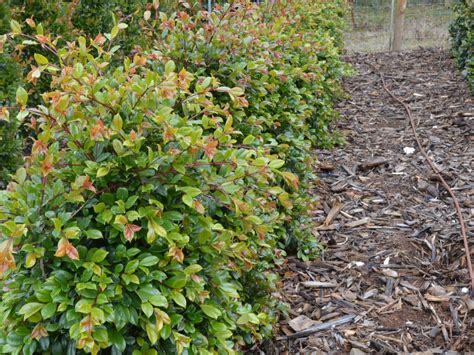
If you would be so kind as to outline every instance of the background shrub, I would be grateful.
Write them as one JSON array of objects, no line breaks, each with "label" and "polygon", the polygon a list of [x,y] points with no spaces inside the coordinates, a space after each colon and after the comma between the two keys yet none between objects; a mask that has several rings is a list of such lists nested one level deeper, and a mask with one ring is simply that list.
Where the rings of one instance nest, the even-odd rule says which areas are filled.
[{"label": "background shrub", "polygon": [[[18,123],[14,120],[7,119],[1,108],[15,104],[15,94],[16,88],[20,85],[21,71],[20,65],[16,62],[14,57],[9,53],[5,53],[5,47],[0,52],[0,188],[4,188],[8,180],[8,174],[16,170],[21,162],[22,139],[18,135]],[[5,3],[0,3],[0,35],[9,31],[10,12]]]},{"label": "background shrub", "polygon": [[456,60],[459,67],[463,72],[472,90],[474,90],[474,3],[470,0],[459,0],[454,8],[457,14],[457,17],[451,25],[450,30],[452,41],[452,53]]},{"label": "background shrub", "polygon": [[[175,12],[158,11],[153,2],[134,12],[130,26],[112,20],[112,32],[86,37],[56,39],[45,33],[45,26],[22,26],[28,35],[42,35],[43,46],[27,46],[20,54],[31,53],[26,60],[34,60],[28,76],[31,82],[50,77],[51,90],[41,85],[15,89],[20,117],[31,120],[34,140],[29,158],[0,197],[0,269],[2,273],[0,313],[0,348],[2,353],[74,353],[76,348],[95,354],[104,348],[113,353],[201,353],[232,352],[271,334],[271,327],[281,306],[272,295],[278,281],[274,266],[282,261],[284,247],[292,240],[303,258],[317,253],[317,243],[311,233],[309,189],[312,182],[313,147],[338,142],[327,126],[336,116],[330,105],[340,94],[339,80],[347,68],[339,61],[341,12],[330,4],[302,0],[271,8],[243,2],[217,8],[212,14],[200,11],[198,5],[178,4]],[[16,43],[24,37],[17,23],[12,22]],[[126,39],[128,49],[116,47]],[[325,23],[320,31],[314,23]],[[41,92],[41,106],[36,100]]]},{"label": "background shrub", "polygon": [[[339,80],[348,70],[338,57],[341,50],[344,9],[343,3],[302,1],[289,5],[283,2],[273,6],[272,11],[262,11],[262,5],[250,5],[244,2],[234,2],[234,6],[217,6],[209,17],[204,11],[193,16],[184,8],[170,15],[150,16],[142,31],[149,36],[154,54],[164,62],[171,59],[180,67],[189,67],[194,71],[218,78],[227,87],[242,86],[247,94],[245,107],[233,105],[227,94],[217,97],[228,105],[237,128],[245,134],[237,138],[241,144],[263,145],[273,154],[277,154],[291,171],[297,174],[301,188],[287,196],[285,210],[280,212],[287,218],[286,227],[280,231],[280,241],[298,251],[301,257],[309,257],[312,252],[317,252],[317,244],[311,233],[311,225],[308,213],[311,201],[305,193],[314,179],[312,165],[315,159],[313,152],[315,146],[330,147],[339,141],[338,136],[329,130],[329,124],[337,115],[332,108],[332,103],[340,94]],[[254,138],[250,143],[246,141],[248,134]]]}]

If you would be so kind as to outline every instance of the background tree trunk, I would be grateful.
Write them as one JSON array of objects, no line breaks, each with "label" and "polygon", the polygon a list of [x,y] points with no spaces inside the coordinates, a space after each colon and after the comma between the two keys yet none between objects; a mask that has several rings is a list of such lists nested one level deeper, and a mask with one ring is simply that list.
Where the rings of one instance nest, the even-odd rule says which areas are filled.
[{"label": "background tree trunk", "polygon": [[407,4],[407,0],[396,0],[395,2],[396,4],[394,16],[393,32],[392,51],[400,51],[401,49],[403,38],[403,33],[405,13],[406,8]]}]

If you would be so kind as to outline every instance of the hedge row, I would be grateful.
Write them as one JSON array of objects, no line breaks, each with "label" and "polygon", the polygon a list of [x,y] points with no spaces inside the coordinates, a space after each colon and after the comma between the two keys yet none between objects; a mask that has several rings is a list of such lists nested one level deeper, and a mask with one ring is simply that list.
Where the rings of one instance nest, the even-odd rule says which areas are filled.
[{"label": "hedge row", "polygon": [[[251,138],[253,145],[260,145],[286,162],[285,166],[298,176],[300,190],[289,195],[287,199],[292,206],[291,210],[280,211],[287,222],[279,234],[287,245],[298,251],[300,256],[308,256],[317,246],[310,231],[310,224],[307,212],[311,202],[305,192],[314,178],[312,166],[314,145],[330,147],[339,141],[337,136],[329,131],[329,124],[336,114],[332,108],[332,101],[341,94],[338,81],[347,69],[339,58],[342,33],[343,15],[341,3],[318,5],[308,1],[299,1],[288,7],[283,5],[268,16],[257,6],[238,9],[216,8],[208,21],[206,13],[198,12],[195,16],[185,17],[179,12],[170,15],[151,14],[144,26],[144,33],[149,39],[153,55],[163,63],[172,60],[179,69],[185,68],[202,75],[216,77],[225,87],[242,87],[246,92],[244,104],[237,106],[230,104],[228,109],[233,118],[234,124],[242,134],[240,143]],[[189,32],[190,28],[199,29]],[[224,93],[221,98],[228,98]]]},{"label": "hedge row", "polygon": [[472,90],[474,90],[474,2],[471,0],[458,0],[458,2],[454,8],[457,16],[451,25],[450,30],[452,41],[452,53],[456,60],[459,67],[462,71],[468,82]]},{"label": "hedge row", "polygon": [[[12,41],[26,45],[35,59],[27,78],[32,85],[48,77],[52,88],[43,92],[41,86],[16,89],[17,116],[29,122],[35,138],[30,155],[0,197],[0,287],[0,349],[2,353],[43,353],[60,354],[81,352],[94,353],[107,349],[115,354],[189,353],[193,354],[230,353],[271,335],[272,325],[283,306],[273,294],[279,281],[275,270],[291,244],[305,258],[318,252],[318,245],[311,233],[309,189],[312,182],[313,146],[334,144],[337,140],[327,127],[336,116],[331,106],[340,93],[339,79],[347,70],[340,60],[342,15],[337,3],[322,1],[299,0],[273,5],[241,1],[217,7],[211,15],[194,5],[183,1],[177,11],[165,11],[154,1],[114,24],[109,33],[59,40],[38,23],[12,21]],[[43,104],[33,105],[40,93]]]}]

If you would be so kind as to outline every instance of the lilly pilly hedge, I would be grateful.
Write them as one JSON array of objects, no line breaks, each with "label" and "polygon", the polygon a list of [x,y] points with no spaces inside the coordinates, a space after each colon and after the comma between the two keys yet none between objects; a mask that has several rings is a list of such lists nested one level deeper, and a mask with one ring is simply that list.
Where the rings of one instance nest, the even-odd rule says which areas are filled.
[{"label": "lilly pilly hedge", "polygon": [[[329,104],[337,93],[337,80],[342,72],[334,37],[325,31],[317,44],[303,28],[313,28],[302,15],[305,10],[315,9],[315,19],[326,4],[294,3],[296,23],[274,14],[274,25],[269,25],[271,10],[242,2],[240,8],[224,7],[211,15],[189,9],[172,15],[146,10],[143,19],[160,18],[162,24],[195,24],[187,29],[205,37],[193,43],[205,45],[207,25],[221,23],[226,32],[207,36],[208,50],[196,47],[184,63],[171,55],[177,33],[163,34],[161,43],[145,35],[141,42],[154,44],[124,58],[113,41],[128,25],[120,22],[109,33],[90,39],[80,37],[65,44],[44,32],[31,36],[25,44],[41,46],[49,57],[36,52],[28,80],[33,83],[45,75],[51,78],[52,89],[41,94],[45,104],[34,107],[28,105],[29,93],[20,86],[16,92],[18,119],[29,120],[36,137],[31,154],[0,197],[0,269],[2,273],[0,350],[4,353],[31,353],[60,354],[77,352],[95,353],[108,348],[112,353],[141,354],[174,353],[208,354],[234,351],[269,335],[279,307],[272,295],[277,279],[274,269],[283,254],[281,248],[300,212],[308,208],[305,193],[309,180],[304,168],[311,169],[310,148],[319,140],[313,136],[334,116]],[[251,19],[241,27],[225,18],[231,12],[247,11]],[[236,59],[220,62],[212,51],[233,52]],[[12,37],[23,39],[22,24],[12,21]],[[316,243],[304,232],[304,238],[307,249]],[[228,49],[213,40],[223,35]],[[250,33],[256,42],[253,47],[247,41]],[[211,63],[215,69],[210,71],[204,63]],[[252,51],[257,45],[269,49]],[[251,32],[252,22],[259,31]]]},{"label": "lilly pilly hedge", "polygon": [[[229,111],[234,119],[234,124],[243,134],[235,139],[244,144],[260,144],[284,161],[287,168],[298,176],[301,190],[281,198],[293,208],[281,212],[289,218],[282,233],[285,243],[296,247],[300,257],[305,257],[318,248],[309,228],[310,222],[307,213],[312,200],[304,194],[314,179],[312,165],[315,159],[313,151],[315,146],[331,146],[338,142],[338,137],[327,128],[336,115],[332,107],[333,100],[340,95],[339,81],[348,69],[340,60],[341,42],[344,8],[342,2],[322,3],[303,0],[290,4],[277,2],[271,10],[263,11],[259,5],[217,6],[211,15],[201,11],[194,15],[185,10],[170,14],[158,13],[146,15],[143,33],[148,37],[152,53],[163,62],[173,60],[179,68],[184,67],[201,74],[216,77],[227,87],[243,87],[246,92],[244,105],[229,105]],[[229,101],[226,94],[216,98],[221,101]]]}]

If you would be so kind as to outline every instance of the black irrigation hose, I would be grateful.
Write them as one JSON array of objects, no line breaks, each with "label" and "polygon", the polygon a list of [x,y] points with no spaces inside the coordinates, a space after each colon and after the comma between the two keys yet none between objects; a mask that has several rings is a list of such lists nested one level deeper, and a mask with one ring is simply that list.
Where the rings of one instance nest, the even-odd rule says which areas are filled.
[{"label": "black irrigation hose", "polygon": [[459,201],[454,192],[443,177],[438,169],[428,155],[426,151],[423,147],[416,131],[416,127],[411,110],[408,105],[390,91],[387,86],[383,74],[380,69],[371,64],[370,64],[379,75],[381,79],[384,90],[389,94],[392,99],[402,105],[410,121],[410,124],[417,144],[424,158],[432,170],[436,175],[453,200],[460,226],[460,231],[463,239],[465,252],[467,263],[467,267],[471,281],[471,293],[474,293],[474,275],[469,246],[464,219]]}]

